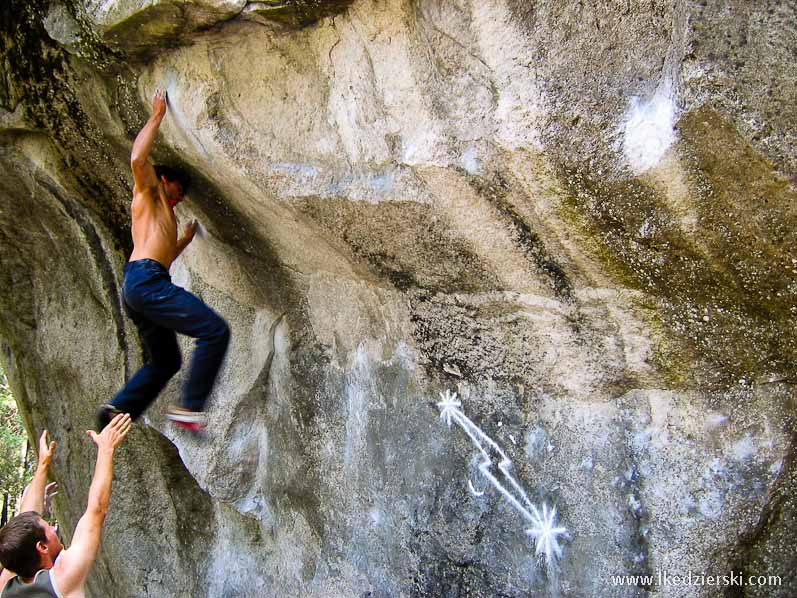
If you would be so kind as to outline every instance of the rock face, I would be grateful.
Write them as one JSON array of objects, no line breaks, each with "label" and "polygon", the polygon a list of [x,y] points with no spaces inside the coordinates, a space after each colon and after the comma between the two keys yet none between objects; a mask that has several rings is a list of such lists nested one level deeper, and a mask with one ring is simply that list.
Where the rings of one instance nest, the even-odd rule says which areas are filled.
[{"label": "rock face", "polygon": [[[72,530],[85,504],[95,449],[81,432],[92,424],[94,407],[112,396],[143,360],[135,329],[121,311],[121,270],[129,253],[130,149],[157,86],[168,89],[170,105],[153,158],[189,169],[195,184],[178,217],[200,219],[206,230],[172,267],[172,277],[228,318],[233,334],[231,350],[210,404],[210,440],[199,444],[168,427],[162,411],[179,397],[179,375],[136,428],[119,457],[111,512],[89,588],[91,596],[603,596],[682,595],[684,589],[657,576],[781,576],[780,585],[692,584],[689,596],[795,596],[797,512],[794,421],[797,348],[796,7],[793,1],[753,2],[500,0],[196,0],[5,0],[0,25],[3,71],[0,86],[0,324],[2,359],[32,434],[46,426],[59,442],[56,475],[62,489],[56,508],[64,530]],[[611,575],[653,575],[652,580],[614,586]]]}]

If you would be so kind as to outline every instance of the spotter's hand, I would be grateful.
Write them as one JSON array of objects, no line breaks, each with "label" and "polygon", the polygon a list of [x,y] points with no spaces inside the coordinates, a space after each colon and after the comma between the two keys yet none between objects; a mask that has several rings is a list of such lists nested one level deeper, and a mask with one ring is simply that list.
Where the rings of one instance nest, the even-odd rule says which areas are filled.
[{"label": "spotter's hand", "polygon": [[49,467],[52,460],[53,454],[57,444],[53,441],[49,441],[47,430],[44,430],[41,435],[39,442],[38,453],[38,467]]},{"label": "spotter's hand", "polygon": [[108,425],[105,426],[100,434],[92,430],[87,430],[86,434],[90,436],[100,449],[108,449],[112,450],[119,446],[125,438],[130,430],[132,424],[130,415],[125,413],[120,413],[115,416]]}]

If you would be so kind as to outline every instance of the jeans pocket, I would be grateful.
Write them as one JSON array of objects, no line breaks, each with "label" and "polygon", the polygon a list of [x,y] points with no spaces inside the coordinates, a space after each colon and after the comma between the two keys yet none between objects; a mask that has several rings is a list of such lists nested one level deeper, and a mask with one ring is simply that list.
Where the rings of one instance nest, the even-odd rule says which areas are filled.
[{"label": "jeans pocket", "polygon": [[147,272],[137,271],[130,276],[126,277],[123,287],[123,296],[126,302],[135,309],[140,310],[149,302],[159,300],[157,296],[164,293],[164,280],[159,280],[160,276],[154,276]]}]

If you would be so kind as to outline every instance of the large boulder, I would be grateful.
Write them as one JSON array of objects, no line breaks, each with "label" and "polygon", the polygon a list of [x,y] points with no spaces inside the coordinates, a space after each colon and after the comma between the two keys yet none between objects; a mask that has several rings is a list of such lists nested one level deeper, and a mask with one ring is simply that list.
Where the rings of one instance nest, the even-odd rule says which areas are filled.
[{"label": "large boulder", "polygon": [[88,591],[94,596],[600,596],[683,595],[672,576],[781,576],[781,585],[730,585],[690,580],[689,595],[794,596],[797,469],[794,429],[797,344],[797,229],[795,163],[797,11],[793,2],[613,2],[417,0],[151,1],[7,0],[0,22],[4,74],[0,87],[0,354],[31,435],[46,427],[59,442],[54,474],[62,487],[55,509],[67,535],[84,509],[95,451],[82,431],[93,425],[93,414],[142,363],[141,345],[121,306],[121,271],[131,249],[129,152],[157,86],[168,90],[170,106],[152,158],[187,168],[195,180],[188,200],[176,210],[181,221],[197,218],[206,230],[171,267],[172,278],[229,319],[231,349],[209,406],[209,440],[193,440],[169,427],[162,412],[179,398],[181,372],[137,425],[118,458],[111,511]]}]

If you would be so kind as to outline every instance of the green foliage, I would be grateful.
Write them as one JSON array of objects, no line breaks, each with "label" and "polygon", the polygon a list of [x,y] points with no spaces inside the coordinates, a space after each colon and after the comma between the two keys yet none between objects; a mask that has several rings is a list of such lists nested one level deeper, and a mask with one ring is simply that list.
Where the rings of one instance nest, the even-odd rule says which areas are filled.
[{"label": "green foliage", "polygon": [[30,480],[32,476],[32,464],[28,465],[21,479],[19,473],[22,447],[26,439],[25,431],[18,413],[16,403],[12,395],[4,372],[0,368],[0,509],[2,505],[2,494],[8,491],[11,502],[9,512],[13,507],[14,501],[21,493],[24,487]]}]

